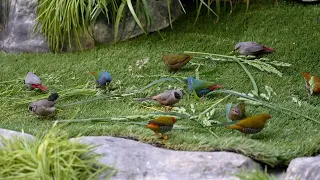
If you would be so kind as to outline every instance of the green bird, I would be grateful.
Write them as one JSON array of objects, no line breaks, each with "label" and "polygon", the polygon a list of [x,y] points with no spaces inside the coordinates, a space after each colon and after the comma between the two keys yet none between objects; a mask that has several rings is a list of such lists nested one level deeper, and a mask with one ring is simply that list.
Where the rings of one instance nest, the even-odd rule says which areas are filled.
[{"label": "green bird", "polygon": [[203,96],[209,93],[209,92],[219,88],[224,87],[220,84],[214,84],[210,82],[203,80],[201,80],[195,79],[191,76],[187,78],[188,87],[191,92],[194,90],[198,96]]},{"label": "green bird", "polygon": [[168,66],[169,70],[178,70],[187,64],[193,57],[193,56],[185,54],[167,54],[162,57],[163,62]]}]

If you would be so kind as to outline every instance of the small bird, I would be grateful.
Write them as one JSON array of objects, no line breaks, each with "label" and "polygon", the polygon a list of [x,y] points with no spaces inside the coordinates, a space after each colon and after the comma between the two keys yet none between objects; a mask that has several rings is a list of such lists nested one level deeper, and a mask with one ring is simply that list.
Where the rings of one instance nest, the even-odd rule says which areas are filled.
[{"label": "small bird", "polygon": [[240,120],[235,124],[228,126],[226,126],[226,128],[231,129],[238,130],[244,134],[244,135],[249,134],[254,134],[259,132],[263,130],[264,127],[267,120],[271,118],[271,115],[267,114],[260,114],[254,116],[248,117],[242,120]]},{"label": "small bird", "polygon": [[213,84],[209,82],[208,81],[195,79],[191,76],[189,77],[188,77],[186,81],[187,81],[189,90],[191,91],[195,90],[198,96],[203,96],[209,93],[209,92],[219,88],[224,87],[220,84]]},{"label": "small bird", "polygon": [[162,105],[166,106],[170,106],[175,104],[179,102],[183,97],[183,95],[182,91],[178,90],[166,90],[168,91],[164,91],[164,92],[154,96],[146,98],[140,98],[135,100],[140,101],[155,100]]},{"label": "small bird", "polygon": [[54,108],[55,102],[59,96],[57,93],[54,93],[50,95],[48,99],[45,99],[34,102],[29,104],[29,111],[30,111],[39,116],[47,116],[52,115],[55,111],[55,106]]},{"label": "small bird", "polygon": [[240,102],[240,103],[235,106],[236,107],[231,107],[229,110],[228,116],[229,118],[230,119],[234,121],[236,120],[240,120],[245,118],[245,110],[246,104],[244,102]]},{"label": "small bird", "polygon": [[98,85],[98,87],[105,87],[105,86],[110,84],[112,80],[112,77],[110,73],[105,71],[101,71],[97,72],[90,72],[91,75],[93,75],[95,80]]},{"label": "small bird", "polygon": [[191,55],[183,54],[167,54],[162,57],[163,62],[168,66],[169,70],[174,70],[172,71],[178,70],[187,64],[193,57]]},{"label": "small bird", "polygon": [[163,140],[163,142],[168,139],[168,136],[163,133],[165,133],[171,131],[173,127],[176,122],[176,118],[169,116],[159,116],[161,117],[156,117],[154,120],[150,121],[146,127],[147,128],[151,129],[157,135],[155,136],[159,136],[159,133],[161,133]]},{"label": "small bird", "polygon": [[31,72],[28,72],[28,73],[25,79],[25,85],[30,89],[36,89],[36,88],[40,89],[44,92],[47,91],[47,88],[41,84],[40,78],[38,76]]},{"label": "small bird", "polygon": [[261,44],[254,42],[240,42],[235,45],[234,51],[236,51],[240,53],[242,55],[249,56],[247,55],[262,56],[264,54],[269,53],[273,53],[275,50],[262,44]]},{"label": "small bird", "polygon": [[[313,92],[314,93],[319,93],[320,91],[320,78],[314,75],[312,75],[306,72],[302,72],[302,74],[305,80],[305,85],[308,96],[310,97],[311,91]],[[313,76],[314,83],[310,81]],[[313,86],[313,88],[312,90],[309,89]],[[313,85],[312,84],[309,83],[313,83]]]}]

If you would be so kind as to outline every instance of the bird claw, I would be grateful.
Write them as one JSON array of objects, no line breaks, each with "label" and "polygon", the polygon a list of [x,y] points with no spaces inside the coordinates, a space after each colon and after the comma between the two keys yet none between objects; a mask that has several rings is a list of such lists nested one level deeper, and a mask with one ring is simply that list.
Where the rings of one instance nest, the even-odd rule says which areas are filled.
[{"label": "bird claw", "polygon": [[168,135],[163,134],[162,136],[163,140],[162,139],[162,144],[166,144],[165,143],[168,139]]},{"label": "bird claw", "polygon": [[174,108],[170,106],[165,106],[164,109],[165,112],[168,112],[172,110]]}]

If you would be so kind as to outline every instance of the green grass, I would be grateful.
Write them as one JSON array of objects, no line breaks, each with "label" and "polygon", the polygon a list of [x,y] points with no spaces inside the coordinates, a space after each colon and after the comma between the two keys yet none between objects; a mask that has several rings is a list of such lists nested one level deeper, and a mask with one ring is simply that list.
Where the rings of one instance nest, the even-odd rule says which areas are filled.
[{"label": "green grass", "polygon": [[[70,88],[77,83],[84,84],[92,79],[89,75],[89,71],[105,69],[112,73],[114,79],[112,83],[117,92],[143,87],[159,77],[151,77],[137,78],[136,75],[156,75],[171,76],[161,60],[162,54],[172,52],[194,51],[221,54],[226,54],[232,51],[236,42],[254,40],[268,45],[276,49],[276,53],[268,56],[268,59],[290,63],[291,67],[278,68],[283,74],[282,79],[276,75],[260,71],[250,66],[245,65],[254,77],[260,91],[264,92],[264,85],[272,87],[277,94],[270,99],[271,102],[304,114],[319,120],[320,110],[318,106],[320,102],[320,96],[314,96],[308,101],[301,72],[306,71],[320,75],[319,69],[320,65],[319,57],[320,35],[318,17],[319,5],[304,6],[300,4],[281,2],[278,7],[274,7],[273,1],[251,3],[247,18],[243,9],[236,11],[228,18],[221,17],[218,23],[214,24],[215,18],[200,17],[196,25],[193,24],[196,12],[189,13],[173,23],[174,30],[168,28],[161,31],[164,41],[157,32],[113,45],[105,45],[89,51],[72,53],[54,54],[0,54],[0,81],[13,80],[19,78],[24,78],[28,71],[32,71],[41,76],[43,84],[47,85],[50,91],[59,91]],[[177,129],[172,131],[167,142],[163,147],[181,150],[201,150],[205,151],[228,150],[242,153],[256,160],[272,165],[280,165],[287,164],[292,158],[317,154],[320,149],[320,129],[319,124],[300,117],[295,118],[265,107],[247,105],[247,112],[252,114],[269,113],[273,116],[261,133],[244,138],[238,131],[233,131],[220,127],[210,128],[221,138],[218,139],[206,130],[202,130],[197,123],[186,120],[178,120],[177,125],[192,128],[188,129]],[[144,108],[134,101],[134,97],[142,97],[161,92],[169,87],[164,85],[134,96],[129,96],[119,100],[110,101],[106,99],[79,105],[70,106],[58,112],[56,119],[80,119],[98,117],[115,117],[124,115],[147,114],[154,110]],[[14,90],[11,95],[1,95],[1,115],[0,127],[35,134],[43,129],[50,128],[53,122],[49,120],[38,119],[27,111],[27,103],[17,106],[8,107],[15,99],[33,97],[40,93],[26,90],[23,83],[13,86]],[[106,135],[137,138],[141,141],[152,143],[162,142],[154,136],[153,132],[139,125],[130,125],[114,123],[88,123],[72,123],[64,128],[72,137],[80,133],[84,135]],[[225,88],[247,93],[253,89],[250,80],[238,63],[220,62],[215,63],[194,59],[190,62],[206,64],[199,69],[199,73],[213,70],[212,74],[200,75],[200,78],[223,84]],[[195,104],[196,109],[199,113],[212,105],[216,99],[226,95],[221,95],[207,98],[203,101],[196,101],[191,96],[183,99],[178,105],[190,111],[190,103]],[[63,105],[81,100],[91,99],[92,96],[61,97],[56,105]],[[174,76],[184,76],[195,75],[196,66],[190,63],[178,72]],[[136,61],[148,57],[150,62],[140,69],[136,67]],[[232,96],[223,103],[237,103],[236,98]],[[301,107],[292,101],[292,97],[298,98],[302,103]],[[4,84],[0,84],[2,93],[6,88]]]},{"label": "green grass", "polygon": [[25,139],[14,138],[14,140],[1,138],[1,142],[4,146],[0,150],[0,160],[1,158],[0,167],[1,167],[0,174],[2,179],[79,179],[98,179],[101,173],[106,173],[106,177],[111,177],[116,171],[116,170],[100,163],[97,160],[102,157],[93,151],[95,147],[90,145],[83,144],[73,141],[71,143],[65,133],[59,131],[57,127],[52,129],[47,134],[43,135],[43,133],[37,133],[37,137],[30,141]]}]

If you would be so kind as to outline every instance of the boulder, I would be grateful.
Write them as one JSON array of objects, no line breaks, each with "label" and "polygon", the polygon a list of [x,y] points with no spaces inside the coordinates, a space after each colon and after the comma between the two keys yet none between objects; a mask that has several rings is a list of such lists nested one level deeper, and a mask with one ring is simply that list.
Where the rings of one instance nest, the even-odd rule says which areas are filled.
[{"label": "boulder", "polygon": [[238,179],[232,175],[239,172],[243,169],[250,169],[260,166],[248,157],[238,154],[230,152],[199,152],[177,151],[164,149],[131,140],[113,137],[99,136],[87,136],[71,140],[79,140],[80,143],[99,145],[95,150],[95,152],[103,155],[99,162],[115,168],[118,170],[117,174],[110,179],[117,180],[129,179],[134,180],[216,180],[231,180]]},{"label": "boulder", "polygon": [[[147,0],[148,5],[152,14],[153,22],[150,27],[147,28],[147,32],[152,32],[160,30],[169,26],[170,25],[168,9],[167,0]],[[106,19],[100,18],[95,24],[93,28],[93,36],[96,42],[101,43],[109,43],[114,41],[114,27],[107,23]],[[120,23],[119,28],[118,36],[117,40],[126,40],[135,37],[144,33],[141,29],[136,23],[132,15],[128,14],[125,23]],[[171,0],[171,16],[172,22],[178,18],[182,13],[182,8],[181,8],[178,0]],[[141,17],[140,20],[143,27],[146,27],[146,23],[145,19]]]},{"label": "boulder", "polygon": [[[34,138],[35,137],[31,135],[26,133],[20,132],[4,129],[1,129],[0,127],[0,136],[1,136],[6,139],[12,139],[17,138],[21,139],[22,138],[28,140],[33,140]],[[0,147],[2,146],[1,137],[0,139]]]},{"label": "boulder", "polygon": [[37,4],[37,0],[11,0],[8,24],[0,30],[0,50],[4,50],[6,52],[48,52],[49,48],[44,36],[38,32],[34,30],[35,21],[36,15]]},{"label": "boulder", "polygon": [[319,155],[315,157],[305,157],[293,159],[290,163],[288,168],[287,169],[286,175],[284,179],[287,180],[298,180],[296,179],[303,180],[319,180],[320,178],[320,155]]},{"label": "boulder", "polygon": [[[7,52],[32,52],[30,53],[46,52],[50,51],[48,44],[43,34],[41,34],[38,30],[34,31],[35,21],[37,14],[37,0],[10,0],[10,11],[7,25],[5,26],[3,20],[0,20],[0,50]],[[88,28],[91,34],[84,34],[80,41],[82,49],[91,49],[95,46],[95,42],[100,43],[110,43],[114,41],[114,29],[113,25],[107,23],[106,17],[100,15],[98,20],[93,27]],[[147,0],[149,6],[153,17],[153,24],[146,30],[150,32],[156,31],[169,26],[169,18],[167,6],[167,0]],[[131,14],[129,14],[126,19],[125,23],[120,23],[118,40],[126,40],[137,36],[143,34],[143,32],[136,23]],[[182,11],[178,0],[171,0],[171,12],[172,20],[175,20],[178,16],[182,14]],[[63,45],[62,51],[75,51],[80,49],[73,37],[71,48],[67,43],[64,47]],[[143,25],[147,25],[142,16],[140,19]],[[0,6],[4,6],[3,1],[0,1]],[[0,16],[4,16],[3,12],[1,12]]]}]

